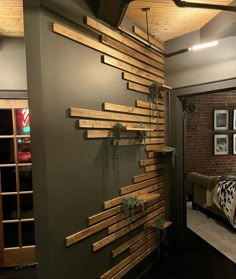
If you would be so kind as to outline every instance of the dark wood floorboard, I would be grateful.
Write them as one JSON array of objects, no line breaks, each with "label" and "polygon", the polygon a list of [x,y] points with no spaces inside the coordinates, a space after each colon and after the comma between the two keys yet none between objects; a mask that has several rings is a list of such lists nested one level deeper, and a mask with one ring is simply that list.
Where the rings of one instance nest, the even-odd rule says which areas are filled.
[{"label": "dark wood floorboard", "polygon": [[[236,278],[236,265],[222,254],[206,242],[191,231],[187,229],[186,231],[185,244],[184,248],[181,254],[177,255],[167,250],[163,249],[160,260],[141,278],[144,279],[232,279]],[[0,269],[0,279],[36,279],[36,266],[27,266],[23,267]],[[55,277],[50,279],[56,279]]]}]

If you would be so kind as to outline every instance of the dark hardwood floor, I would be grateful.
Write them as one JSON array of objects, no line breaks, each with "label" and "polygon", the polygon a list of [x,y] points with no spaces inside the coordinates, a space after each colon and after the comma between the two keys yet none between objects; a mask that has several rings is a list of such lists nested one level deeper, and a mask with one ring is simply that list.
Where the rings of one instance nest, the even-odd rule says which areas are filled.
[{"label": "dark hardwood floor", "polygon": [[29,265],[31,266],[27,266],[12,268],[4,268],[0,269],[0,279],[36,279],[36,266],[34,265]]},{"label": "dark hardwood floor", "polygon": [[186,229],[185,239],[185,243],[184,248],[181,254],[177,255],[169,253],[168,255],[161,255],[160,259],[152,268],[142,279],[152,279],[156,278],[165,279],[177,279],[181,278],[192,279],[231,279],[236,278],[236,264],[230,260],[210,245],[205,241],[190,230]]},{"label": "dark hardwood floor", "polygon": [[[186,231],[185,246],[180,256],[166,251],[162,251],[161,258],[141,279],[207,279],[231,279],[236,278],[236,264],[235,264],[206,242],[191,231],[187,229]],[[0,269],[0,279],[36,279],[36,266],[27,266],[23,267]],[[55,277],[50,279],[56,279]]]}]

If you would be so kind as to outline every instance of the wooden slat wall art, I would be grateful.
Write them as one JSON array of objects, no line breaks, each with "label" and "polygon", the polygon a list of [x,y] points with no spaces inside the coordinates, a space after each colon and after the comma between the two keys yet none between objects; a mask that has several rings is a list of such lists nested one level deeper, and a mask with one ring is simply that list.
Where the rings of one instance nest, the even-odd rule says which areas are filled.
[{"label": "wooden slat wall art", "polygon": [[156,39],[158,38],[153,38],[152,36],[148,36],[147,33],[146,33],[142,30],[136,26],[134,26],[133,29],[134,33],[136,34],[143,39],[145,39],[147,41],[149,40],[150,43],[155,46],[161,50],[164,50],[164,43],[160,40]]},{"label": "wooden slat wall art", "polygon": [[[121,237],[138,228],[143,228],[140,232],[111,251],[112,259],[124,252],[123,259],[100,277],[104,279],[113,278],[121,278],[136,265],[151,253],[159,246],[153,224],[159,219],[165,216],[165,183],[164,173],[165,165],[154,151],[164,145],[165,123],[164,119],[165,101],[163,92],[159,96],[156,103],[149,103],[148,98],[150,85],[154,82],[164,83],[164,57],[158,53],[152,51],[141,44],[113,30],[89,17],[85,17],[84,23],[86,27],[101,35],[99,41],[89,37],[57,23],[53,23],[53,32],[102,53],[102,63],[123,70],[121,81],[127,81],[127,87],[130,91],[147,95],[147,101],[136,100],[134,107],[120,104],[103,103],[101,111],[90,110],[83,108],[70,108],[70,117],[77,117],[77,128],[86,129],[88,140],[112,138],[112,129],[117,122],[121,123],[125,128],[121,133],[120,145],[136,145],[145,144],[145,150],[147,154],[147,158],[139,161],[139,165],[144,172],[133,177],[132,184],[121,187],[119,196],[103,202],[103,211],[88,217],[88,227],[66,237],[66,247],[70,246],[101,231],[106,232],[106,236],[92,244],[92,252],[97,251],[121,238]],[[134,215],[131,220],[129,213],[123,211],[122,204],[124,197],[136,196],[144,200],[144,208],[140,207],[135,208]],[[152,39],[152,44],[163,49],[160,41]],[[137,136],[144,130],[146,134],[145,142]],[[135,32],[141,37],[145,37],[141,30],[135,28]]]},{"label": "wooden slat wall art", "polygon": [[122,35],[114,31],[102,24],[89,17],[85,17],[85,23],[90,27],[101,33],[106,35],[129,47],[134,50],[139,52],[144,55],[149,57],[154,60],[159,62],[162,64],[164,64],[164,57],[161,55],[155,52],[153,52],[147,48],[146,48],[137,42]]}]

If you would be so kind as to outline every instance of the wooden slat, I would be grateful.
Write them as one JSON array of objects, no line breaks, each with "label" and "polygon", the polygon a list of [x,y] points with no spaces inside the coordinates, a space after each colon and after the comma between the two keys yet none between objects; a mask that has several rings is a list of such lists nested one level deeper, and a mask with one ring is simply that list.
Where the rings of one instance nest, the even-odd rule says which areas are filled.
[{"label": "wooden slat", "polygon": [[140,141],[139,139],[124,139],[124,138],[119,140],[119,145],[121,146],[128,145],[132,145],[147,144],[151,144],[164,143],[164,139],[160,138],[146,138],[145,141],[143,140]]},{"label": "wooden slat", "polygon": [[159,163],[159,162],[158,158],[151,158],[153,159],[149,159],[141,160],[139,161],[140,165],[140,166],[144,166],[151,165]]},{"label": "wooden slat", "polygon": [[162,131],[150,131],[152,132],[147,132],[147,137],[164,137],[164,132]]},{"label": "wooden slat", "polygon": [[154,152],[148,152],[148,158],[152,158],[156,157]]},{"label": "wooden slat", "polygon": [[[95,120],[79,119],[78,122],[78,127],[81,128],[107,129],[109,129],[113,128],[114,125],[117,124],[117,121],[113,121]],[[128,127],[136,127],[141,124],[140,123],[140,122],[133,123],[129,122],[119,121],[123,126]],[[142,125],[146,128],[154,129],[152,130],[157,129],[157,128],[156,124],[152,124],[148,123]]]},{"label": "wooden slat", "polygon": [[135,66],[152,74],[159,77],[163,78],[165,76],[164,75],[163,71],[157,69],[142,62],[138,61],[138,60],[107,46],[88,37],[80,33],[61,25],[57,23],[53,23],[53,32],[73,40],[86,46],[118,59],[129,64],[133,66]]},{"label": "wooden slat", "polygon": [[133,177],[133,183],[137,183],[143,181],[156,177],[160,175],[160,173],[156,171],[154,171],[147,174],[143,174],[139,175]]},{"label": "wooden slat", "polygon": [[121,212],[122,208],[122,206],[119,206],[115,207],[109,210],[107,210],[97,214],[90,217],[88,217],[88,224],[91,225],[92,225],[110,217]]},{"label": "wooden slat", "polygon": [[91,235],[96,233],[113,224],[120,220],[121,216],[119,215],[122,214],[122,217],[125,216],[124,213],[121,213],[116,215],[90,227],[80,231],[74,234],[67,237],[66,238],[66,245],[67,247],[72,245],[81,240],[86,238]]},{"label": "wooden slat", "polygon": [[110,56],[104,55],[102,58],[102,62],[105,64],[112,66],[125,71],[135,74],[138,76],[148,79],[154,82],[154,81],[162,83],[164,83],[164,79],[162,78],[140,69],[140,68],[133,66],[120,60],[114,58]]},{"label": "wooden slat", "polygon": [[153,234],[153,229],[152,231],[151,227],[146,230],[143,231],[139,234],[125,242],[121,245],[118,247],[112,250],[112,257],[114,258],[118,256],[120,254],[126,250],[131,246],[140,240],[146,237],[151,234]]},{"label": "wooden slat", "polygon": [[129,249],[129,253],[131,254],[135,252],[138,249],[147,243],[151,241],[151,242],[155,242],[153,241],[157,242],[157,234],[154,232],[150,234],[136,243],[132,245]]},{"label": "wooden slat", "polygon": [[135,50],[163,64],[164,64],[164,57],[153,52],[144,47],[140,44],[122,35],[117,32],[113,31],[109,28],[105,26],[100,23],[89,17],[85,17],[85,23],[89,26],[98,31],[110,37]]},{"label": "wooden slat", "polygon": [[153,115],[152,112],[150,109],[145,109],[134,107],[122,105],[114,104],[105,102],[103,105],[104,110],[109,111],[121,112],[126,113],[141,115],[148,116],[158,116],[157,111],[154,111]]},{"label": "wooden slat", "polygon": [[156,47],[163,51],[164,49],[164,43],[161,41],[154,38],[150,35],[148,37],[147,33],[142,30],[136,26],[134,26],[133,29],[134,33],[136,34],[143,39],[147,41],[148,41],[149,38],[149,42]]},{"label": "wooden slat", "polygon": [[136,59],[154,67],[164,72],[164,65],[136,51],[113,39],[105,35],[102,35],[101,38],[102,43],[103,43],[124,53]]},{"label": "wooden slat", "polygon": [[145,250],[145,252],[137,256],[134,261],[133,261],[129,264],[126,265],[122,270],[112,277],[112,279],[118,279],[123,278],[123,276],[127,273],[134,267],[138,264],[145,258],[155,250],[158,248],[158,244],[156,243],[154,243],[150,248]]},{"label": "wooden slat", "polygon": [[[132,217],[132,223],[139,219],[145,215],[146,215],[158,209],[163,206],[164,206],[164,202],[162,201],[160,202],[155,204],[147,208],[147,209],[142,212],[142,211],[136,214]],[[127,218],[122,220],[108,227],[108,234],[114,233],[115,232],[127,226],[129,226],[131,221],[129,217]]]},{"label": "wooden slat", "polygon": [[140,84],[144,86],[148,86],[147,87],[151,85],[152,83],[153,82],[144,78],[139,77],[133,74],[125,72],[122,73],[122,78],[125,80]]},{"label": "wooden slat", "polygon": [[146,193],[142,195],[141,195],[138,197],[144,201],[144,203],[147,203],[151,201],[157,201],[155,200],[160,199],[160,194],[152,192],[153,193]]},{"label": "wooden slat", "polygon": [[105,138],[112,137],[112,134],[110,130],[88,130],[87,133],[87,138]]},{"label": "wooden slat", "polygon": [[157,170],[163,169],[165,165],[163,164],[156,164],[158,165],[154,165],[146,166],[145,168],[145,172],[149,172]]},{"label": "wooden slat", "polygon": [[161,208],[151,213],[146,215],[142,218],[132,223],[128,226],[106,237],[93,244],[93,252],[95,252],[105,246],[118,239],[129,232],[139,227],[152,219],[157,215],[163,212],[164,211],[164,207]]},{"label": "wooden slat", "polygon": [[122,113],[115,113],[115,114],[110,112],[98,111],[86,109],[76,108],[70,108],[70,116],[73,117],[78,117],[96,119],[105,119],[103,120],[109,119],[119,121],[127,121],[136,122],[138,121],[146,123],[156,123],[157,121],[158,120],[158,123],[162,123],[163,120],[162,119],[157,119],[156,117],[149,117],[134,115],[136,116]]},{"label": "wooden slat", "polygon": [[[132,196],[129,194],[118,197],[104,202],[104,209],[108,209],[112,207],[116,206],[122,203],[123,198],[125,197]],[[154,191],[164,186],[164,183],[162,182],[157,184],[156,184],[143,189],[132,193],[132,195],[140,196],[141,195],[150,192]]]},{"label": "wooden slat", "polygon": [[155,129],[159,131],[164,131],[165,130],[165,126],[160,124],[159,123],[157,128]]},{"label": "wooden slat", "polygon": [[[87,138],[108,138],[112,137],[112,131],[110,130],[88,130],[87,133]],[[137,132],[133,132],[124,130],[125,131],[121,131],[121,138],[136,138],[138,137]],[[151,144],[160,143],[160,141],[158,141],[154,138],[151,139],[153,140],[148,141],[148,144]],[[140,142],[139,143],[140,145]]]},{"label": "wooden slat", "polygon": [[147,180],[127,186],[120,188],[120,195],[124,195],[138,190],[149,186],[162,181],[164,180],[164,177],[162,176],[157,176],[157,177]]},{"label": "wooden slat", "polygon": [[[114,125],[117,124],[117,121],[111,121],[97,120],[93,120],[82,119],[78,120],[78,127],[81,128],[92,128],[105,129],[109,129],[113,128]],[[123,126],[131,128],[132,127],[136,128],[139,124],[140,126],[140,122],[133,123],[129,122],[119,121]],[[153,130],[157,128],[156,124],[145,123],[143,126],[148,129],[152,129]]]},{"label": "wooden slat", "polygon": [[127,88],[130,90],[131,90],[141,93],[145,94],[149,94],[149,89],[146,87],[142,85],[137,84],[132,82],[128,82],[127,84]]},{"label": "wooden slat", "polygon": [[161,219],[165,217],[165,214],[164,213],[157,215],[157,216],[152,219],[151,219],[146,223],[144,225],[144,229],[146,229],[150,227],[153,227],[156,222]]},{"label": "wooden slat", "polygon": [[163,150],[163,145],[149,145],[147,146],[146,147],[146,151],[161,152],[162,148]]},{"label": "wooden slat", "polygon": [[143,131],[148,132],[149,131],[153,131],[153,129],[146,128],[140,127],[125,127],[125,130],[130,131],[137,131],[138,132]]},{"label": "wooden slat", "polygon": [[104,274],[99,278],[104,279],[108,279],[113,278],[113,276],[123,269],[128,264],[134,260],[141,254],[143,253],[148,249],[154,245],[154,240],[152,239],[147,243],[137,250],[132,254],[121,261],[111,269]]},{"label": "wooden slat", "polygon": [[[153,104],[148,102],[137,100],[136,101],[136,106],[139,107],[144,108],[148,108],[153,110],[164,111],[164,105],[160,104]],[[158,103],[160,100],[161,99],[158,99]]]}]

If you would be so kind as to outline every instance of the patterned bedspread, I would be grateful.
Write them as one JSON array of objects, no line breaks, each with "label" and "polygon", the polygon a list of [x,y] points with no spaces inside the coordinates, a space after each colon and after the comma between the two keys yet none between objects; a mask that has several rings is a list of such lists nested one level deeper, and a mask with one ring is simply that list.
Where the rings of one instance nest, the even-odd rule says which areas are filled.
[{"label": "patterned bedspread", "polygon": [[216,191],[217,201],[219,205],[230,222],[233,227],[236,228],[236,176],[224,176],[220,177],[218,185]]}]

